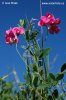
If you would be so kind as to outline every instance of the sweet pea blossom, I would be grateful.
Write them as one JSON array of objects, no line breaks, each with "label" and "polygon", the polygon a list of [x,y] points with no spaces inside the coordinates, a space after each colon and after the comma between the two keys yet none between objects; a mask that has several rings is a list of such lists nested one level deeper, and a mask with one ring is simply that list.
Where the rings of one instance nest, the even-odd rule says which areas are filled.
[{"label": "sweet pea blossom", "polygon": [[12,30],[14,33],[18,35],[23,34],[25,33],[25,29],[22,27],[14,27]]},{"label": "sweet pea blossom", "polygon": [[53,17],[55,16],[50,13],[47,13],[46,16],[41,16],[39,23],[38,21],[38,26],[43,26],[51,24],[53,21],[54,23],[55,18]]},{"label": "sweet pea blossom", "polygon": [[47,19],[49,19],[49,24],[53,24],[55,20],[55,18],[53,14],[49,13],[46,14]]},{"label": "sweet pea blossom", "polygon": [[49,24],[50,20],[50,19],[45,16],[41,16],[41,20],[38,22],[38,26],[44,26]]},{"label": "sweet pea blossom", "polygon": [[38,21],[38,26],[48,26],[49,33],[54,34],[54,33],[58,33],[60,30],[61,29],[57,26],[61,23],[61,20],[59,18],[55,18],[53,14],[49,13],[47,13],[46,16],[41,16],[39,23]]},{"label": "sweet pea blossom", "polygon": [[47,13],[46,16],[41,16],[39,23],[38,21],[38,26],[42,26],[54,24],[56,25],[61,23],[61,20],[58,18],[55,19],[54,15],[50,13]]},{"label": "sweet pea blossom", "polygon": [[18,43],[18,39],[14,32],[13,33],[12,29],[6,31],[6,37],[5,35],[6,39],[6,43],[9,44],[13,44],[13,43],[17,44]]},{"label": "sweet pea blossom", "polygon": [[50,34],[59,33],[60,29],[58,26],[54,25],[53,25],[49,27],[48,28]]},{"label": "sweet pea blossom", "polygon": [[12,28],[6,31],[6,37],[5,35],[6,39],[6,43],[9,44],[17,44],[18,42],[18,37],[20,34],[24,34],[25,33],[25,29],[22,27],[16,27]]},{"label": "sweet pea blossom", "polygon": [[54,20],[55,19],[54,15],[49,12],[46,14],[46,17],[49,19],[53,19]]},{"label": "sweet pea blossom", "polygon": [[57,25],[61,23],[61,21],[58,17],[57,20],[56,18],[54,24]]}]

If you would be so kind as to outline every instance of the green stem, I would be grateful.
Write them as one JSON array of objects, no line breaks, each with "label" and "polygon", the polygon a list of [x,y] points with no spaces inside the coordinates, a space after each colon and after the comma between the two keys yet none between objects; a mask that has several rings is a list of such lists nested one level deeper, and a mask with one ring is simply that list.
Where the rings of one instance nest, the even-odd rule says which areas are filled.
[{"label": "green stem", "polygon": [[55,74],[55,75],[59,75],[66,74],[66,71],[62,71],[64,72],[60,72],[59,74]]},{"label": "green stem", "polygon": [[42,0],[40,0],[40,14],[42,17]]},{"label": "green stem", "polygon": [[23,58],[20,53],[17,47],[17,43],[16,45],[16,50],[18,54],[21,59],[22,61],[23,59]]},{"label": "green stem", "polygon": [[[43,27],[41,25],[41,32],[42,38],[41,36],[42,40],[42,49],[44,49],[44,38],[43,31]],[[40,65],[44,67],[45,77],[46,79],[46,70],[44,58],[42,58],[42,65]],[[40,0],[40,16],[42,16],[42,0]],[[43,88],[42,90],[42,97],[43,95]],[[43,100],[43,98],[41,99]]]},{"label": "green stem", "polygon": [[47,30],[46,32],[45,43],[49,34],[48,33],[48,27],[46,25],[46,30]]},{"label": "green stem", "polygon": [[48,77],[49,73],[49,55],[47,55],[46,58],[46,79]]},{"label": "green stem", "polygon": [[[41,29],[42,39],[42,50],[44,47],[44,40],[43,31],[43,27],[41,25]],[[40,0],[40,16],[42,16],[42,0]]]},{"label": "green stem", "polygon": [[31,76],[29,66],[28,57],[26,62],[25,62],[18,49],[17,47],[17,43],[16,46],[16,50],[18,54],[22,61],[23,60],[24,61],[26,65],[27,74],[29,75],[30,79],[30,84],[31,82]]},{"label": "green stem", "polygon": [[33,91],[33,100],[36,100],[35,95],[35,91]]},{"label": "green stem", "polygon": [[[42,49],[44,49],[44,36],[43,31],[43,27],[41,25],[41,29],[42,41]],[[44,67],[44,71],[45,73],[46,74],[46,72],[45,61],[43,57],[42,60],[42,66]],[[40,0],[40,16],[42,16],[42,0]],[[46,79],[46,75],[45,76]]]},{"label": "green stem", "polygon": [[[25,62],[19,51],[16,43],[16,50],[18,54],[22,61],[23,60],[24,61],[26,65],[28,67],[27,62]],[[29,68],[26,68],[26,69],[27,70]]]}]

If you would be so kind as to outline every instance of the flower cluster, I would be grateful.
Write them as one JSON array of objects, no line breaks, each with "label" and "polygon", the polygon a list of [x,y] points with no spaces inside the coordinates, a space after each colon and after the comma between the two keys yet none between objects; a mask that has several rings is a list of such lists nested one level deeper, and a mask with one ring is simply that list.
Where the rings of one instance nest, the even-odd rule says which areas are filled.
[{"label": "flower cluster", "polygon": [[48,29],[51,34],[57,33],[61,30],[60,29],[58,26],[59,23],[60,25],[61,21],[59,18],[55,18],[53,14],[49,13],[47,13],[46,16],[41,16],[39,23],[38,21],[38,26],[48,26]]},{"label": "flower cluster", "polygon": [[[58,18],[55,18],[53,14],[49,13],[48,12],[45,16],[41,16],[39,23],[38,21],[38,26],[47,26],[47,28],[50,34],[59,33],[60,29],[58,26],[61,22],[62,21]],[[18,37],[20,34],[26,33],[27,34],[25,31],[26,30],[22,27],[16,27],[12,28],[8,30],[6,30],[6,37],[5,35],[6,39],[6,43],[9,44],[17,44],[19,40]],[[26,24],[24,22],[21,24]],[[27,36],[27,38],[28,38],[28,37]]]},{"label": "flower cluster", "polygon": [[17,44],[18,42],[18,36],[21,34],[25,33],[25,29],[22,27],[16,27],[12,28],[8,30],[6,30],[6,37],[5,35],[6,39],[6,43],[9,44],[13,44],[13,43]]}]

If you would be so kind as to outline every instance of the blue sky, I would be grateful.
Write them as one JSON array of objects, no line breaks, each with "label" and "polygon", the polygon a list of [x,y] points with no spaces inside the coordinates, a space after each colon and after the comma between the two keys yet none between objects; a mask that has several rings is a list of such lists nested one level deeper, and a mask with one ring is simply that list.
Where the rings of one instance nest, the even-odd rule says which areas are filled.
[{"label": "blue sky", "polygon": [[[14,66],[16,70],[21,81],[23,81],[23,76],[25,73],[25,67],[24,63],[19,57],[16,51],[15,46],[16,45],[11,46],[6,44],[5,41],[5,31],[11,27],[17,26],[17,23],[18,25],[20,19],[25,19],[26,15],[30,20],[33,16],[33,18],[38,18],[39,20],[40,16],[40,8],[39,10],[40,3],[39,5],[40,1],[41,0],[13,0],[11,1],[15,1],[18,2],[18,5],[2,5],[2,1],[8,1],[10,2],[11,0],[2,0],[0,2],[0,76],[4,76],[6,74],[11,70],[8,69],[12,69]],[[42,12],[44,16],[47,12],[50,12],[54,14],[57,19],[59,17],[61,20],[61,24],[60,26],[61,30],[59,34],[55,35],[49,35],[49,37],[47,39],[46,43],[47,47],[51,47],[52,48],[52,52],[50,54],[50,70],[55,73],[59,71],[61,66],[65,61],[66,63],[66,14],[65,12],[66,6],[66,1],[62,0],[50,0],[51,1],[56,2],[54,1],[59,2],[57,1],[62,2],[64,2],[65,4],[63,5],[48,5],[50,6],[46,5],[42,5]],[[20,41],[20,44],[18,46],[21,53],[23,52],[20,45],[23,44],[24,44],[24,40],[22,36],[20,38],[21,43]],[[54,58],[58,58],[57,59],[53,65],[52,62]],[[8,77],[9,80],[14,78],[12,77],[14,76],[12,76]],[[49,0],[43,0],[41,1],[44,2],[48,2]]]}]

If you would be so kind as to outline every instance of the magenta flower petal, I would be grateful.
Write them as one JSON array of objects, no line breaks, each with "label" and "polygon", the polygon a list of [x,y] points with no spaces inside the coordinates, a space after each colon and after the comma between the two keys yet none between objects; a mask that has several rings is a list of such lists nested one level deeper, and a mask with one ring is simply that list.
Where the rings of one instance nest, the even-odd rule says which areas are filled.
[{"label": "magenta flower petal", "polygon": [[46,16],[49,20],[50,19],[56,20],[55,19],[54,15],[49,12],[49,13],[46,14]]},{"label": "magenta flower petal", "polygon": [[61,23],[61,21],[58,17],[56,20],[55,18],[55,23],[56,25]]},{"label": "magenta flower petal", "polygon": [[42,20],[38,22],[38,26],[43,26],[43,21]]},{"label": "magenta flower petal", "polygon": [[5,35],[6,39],[6,43],[9,44],[13,44],[13,43],[17,44],[18,42],[18,38],[15,33],[14,33],[12,29],[6,31],[6,37]]},{"label": "magenta flower petal", "polygon": [[50,26],[48,29],[50,34],[59,33],[60,29],[58,26],[54,25]]},{"label": "magenta flower petal", "polygon": [[25,33],[25,29],[22,27],[15,27],[11,30],[14,30],[12,31],[19,35]]},{"label": "magenta flower petal", "polygon": [[50,21],[51,20],[46,17],[46,16],[42,16],[41,19],[43,21],[43,25],[48,25]]},{"label": "magenta flower petal", "polygon": [[58,18],[55,19],[54,15],[49,12],[49,13],[46,14],[46,16],[41,16],[39,23],[38,21],[38,26],[42,26],[51,25],[57,25],[61,23],[61,20]]}]

